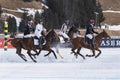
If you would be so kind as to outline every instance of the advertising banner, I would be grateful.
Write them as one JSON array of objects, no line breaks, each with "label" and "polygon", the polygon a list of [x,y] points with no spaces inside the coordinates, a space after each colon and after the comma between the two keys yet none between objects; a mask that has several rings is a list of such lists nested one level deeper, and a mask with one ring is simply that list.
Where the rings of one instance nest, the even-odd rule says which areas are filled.
[{"label": "advertising banner", "polygon": [[[4,39],[2,38],[0,38],[0,48],[4,48]],[[10,40],[7,45],[9,49],[10,48],[13,48],[13,45],[12,47]]]}]

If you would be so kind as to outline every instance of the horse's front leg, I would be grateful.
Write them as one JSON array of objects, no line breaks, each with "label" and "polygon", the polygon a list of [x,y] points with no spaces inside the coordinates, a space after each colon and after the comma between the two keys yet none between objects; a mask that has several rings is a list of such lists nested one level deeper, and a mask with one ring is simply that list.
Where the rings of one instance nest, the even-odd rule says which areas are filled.
[{"label": "horse's front leg", "polygon": [[31,54],[35,59],[37,54],[38,57],[41,51],[41,48],[38,52],[36,49],[32,50],[36,53],[34,54],[31,53]]},{"label": "horse's front leg", "polygon": [[77,51],[78,56],[79,54],[84,60],[85,58],[81,53],[80,55],[81,46]]},{"label": "horse's front leg", "polygon": [[57,59],[57,57],[55,53],[52,49],[46,51],[49,51],[49,53],[43,56],[47,56],[52,52],[56,59]]},{"label": "horse's front leg", "polygon": [[96,58],[101,54],[101,50],[99,49],[96,50],[100,52],[94,57]]},{"label": "horse's front leg", "polygon": [[25,61],[27,61],[26,57],[24,57],[26,56],[21,53],[21,48],[16,48],[16,52],[20,58],[21,58]]},{"label": "horse's front leg", "polygon": [[31,52],[31,50],[28,50],[27,53],[29,56],[33,61],[33,62],[37,62],[37,61],[33,59]]}]

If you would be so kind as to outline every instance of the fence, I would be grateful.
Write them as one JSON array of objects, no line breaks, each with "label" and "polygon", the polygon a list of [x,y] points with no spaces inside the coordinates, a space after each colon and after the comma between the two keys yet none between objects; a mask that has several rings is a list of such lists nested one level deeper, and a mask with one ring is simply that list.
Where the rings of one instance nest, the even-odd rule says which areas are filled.
[{"label": "fence", "polygon": [[[0,38],[0,48],[4,48],[4,44],[5,42],[3,38]],[[13,48],[13,45],[12,47],[11,42],[8,42],[7,45],[8,48]]]},{"label": "fence", "polygon": [[100,47],[107,48],[116,48],[120,47],[120,38],[113,38],[111,39],[106,39],[108,40],[104,39],[102,40],[101,43]]},{"label": "fence", "polygon": [[[120,38],[114,38],[110,39],[102,39],[100,47],[103,48],[120,48]],[[0,38],[0,48],[4,48],[4,39],[2,38]],[[70,44],[65,43],[65,45],[61,44],[61,47],[68,47],[72,45]],[[8,44],[8,48],[13,48],[13,47],[9,41]]]}]

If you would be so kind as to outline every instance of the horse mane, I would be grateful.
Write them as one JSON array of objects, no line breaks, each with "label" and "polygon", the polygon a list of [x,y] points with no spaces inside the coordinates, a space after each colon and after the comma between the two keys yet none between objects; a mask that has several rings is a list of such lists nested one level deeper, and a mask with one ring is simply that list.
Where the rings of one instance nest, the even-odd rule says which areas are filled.
[{"label": "horse mane", "polygon": [[102,32],[97,35],[96,34],[96,38],[98,38],[103,35],[107,34],[105,30],[102,31]]},{"label": "horse mane", "polygon": [[54,29],[50,29],[47,33],[46,36],[48,36],[53,30],[54,32]]},{"label": "horse mane", "polygon": [[78,32],[80,35],[80,30],[79,32],[78,28],[74,27],[71,27],[68,32],[68,36],[71,38],[73,38],[73,34]]}]

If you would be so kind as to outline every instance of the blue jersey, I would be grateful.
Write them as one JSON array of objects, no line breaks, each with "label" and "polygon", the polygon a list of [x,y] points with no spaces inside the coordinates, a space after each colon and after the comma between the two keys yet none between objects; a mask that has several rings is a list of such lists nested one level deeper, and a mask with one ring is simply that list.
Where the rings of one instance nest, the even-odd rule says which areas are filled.
[{"label": "blue jersey", "polygon": [[24,29],[24,35],[26,35],[30,34],[30,28],[31,30],[30,26],[26,25]]},{"label": "blue jersey", "polygon": [[86,31],[86,35],[89,34],[93,34],[94,33],[98,34],[98,32],[94,31],[93,27],[94,26],[90,24],[88,25],[87,26]]}]

